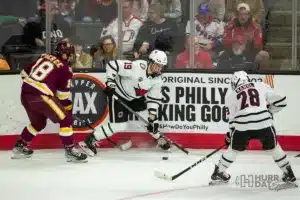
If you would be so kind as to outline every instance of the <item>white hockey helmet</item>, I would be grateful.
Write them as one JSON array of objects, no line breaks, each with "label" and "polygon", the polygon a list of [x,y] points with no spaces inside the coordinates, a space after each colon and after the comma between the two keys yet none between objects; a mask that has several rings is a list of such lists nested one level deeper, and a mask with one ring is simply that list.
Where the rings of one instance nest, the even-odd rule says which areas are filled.
[{"label": "white hockey helmet", "polygon": [[243,84],[248,83],[250,82],[250,78],[249,78],[247,73],[244,71],[236,71],[238,72],[234,72],[233,76],[231,78],[231,86],[234,91],[238,86],[239,86]]},{"label": "white hockey helmet", "polygon": [[149,58],[149,60],[153,61],[153,62],[164,66],[167,65],[168,61],[166,53],[160,50],[154,50],[150,53]]}]

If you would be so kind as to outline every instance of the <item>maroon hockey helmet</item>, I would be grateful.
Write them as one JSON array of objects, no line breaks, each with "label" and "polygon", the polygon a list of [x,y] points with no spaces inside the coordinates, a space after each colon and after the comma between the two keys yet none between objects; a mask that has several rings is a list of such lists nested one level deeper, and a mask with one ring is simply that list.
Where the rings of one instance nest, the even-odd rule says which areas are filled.
[{"label": "maroon hockey helmet", "polygon": [[75,59],[75,48],[70,42],[66,41],[60,41],[57,45],[55,51],[55,55],[62,59],[63,60],[70,62],[68,63],[72,62],[72,59]]}]

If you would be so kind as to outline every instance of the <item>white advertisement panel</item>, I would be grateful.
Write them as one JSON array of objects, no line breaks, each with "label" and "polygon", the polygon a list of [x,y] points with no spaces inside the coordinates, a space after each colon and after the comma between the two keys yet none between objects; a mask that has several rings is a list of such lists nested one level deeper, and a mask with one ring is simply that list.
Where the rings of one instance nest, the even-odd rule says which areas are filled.
[{"label": "white advertisement panel", "polygon": [[[227,122],[225,116],[225,98],[230,90],[230,74],[211,74],[189,73],[165,73],[163,78],[164,82],[164,86],[162,90],[163,96],[163,104],[160,108],[161,129],[165,132],[180,133],[223,133],[227,131]],[[104,73],[93,73],[89,74],[85,74],[76,75],[73,84],[74,89],[73,94],[73,113],[79,116],[95,126],[98,126],[106,120],[108,115],[107,110],[105,110],[106,99],[101,91],[101,83],[104,88],[105,78]],[[275,125],[279,134],[286,135],[298,135],[300,132],[298,124],[296,108],[298,108],[297,100],[299,95],[295,89],[300,82],[297,76],[262,75],[251,76],[252,81],[257,81],[266,82],[276,89],[275,90],[287,96],[288,106],[281,112],[275,115]],[[23,127],[28,124],[28,120],[20,101],[20,92],[21,80],[18,75],[1,76],[0,87],[3,92],[0,98],[0,108],[2,113],[0,119],[2,123],[0,127],[0,134],[16,134],[22,131]],[[145,126],[137,121],[132,121],[131,125],[127,131],[132,132],[139,132],[145,130]],[[52,133],[57,131],[57,126],[50,122],[43,133]],[[74,119],[74,126],[81,130],[84,125]]]}]

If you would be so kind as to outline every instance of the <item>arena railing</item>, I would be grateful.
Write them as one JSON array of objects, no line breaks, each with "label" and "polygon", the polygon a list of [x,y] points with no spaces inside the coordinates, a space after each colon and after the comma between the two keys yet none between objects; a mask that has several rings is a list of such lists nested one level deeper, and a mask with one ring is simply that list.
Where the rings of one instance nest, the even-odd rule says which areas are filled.
[{"label": "arena railing", "polygon": [[[164,73],[196,73],[201,75],[202,74],[231,74],[236,71],[239,71],[237,70],[224,70],[206,69],[168,69],[164,70]],[[276,75],[300,75],[300,71],[295,71],[289,70],[291,71],[275,70],[260,70],[254,71],[248,70],[244,70],[245,71],[249,74],[257,74]],[[73,69],[73,73],[105,73],[105,69],[87,68],[86,69],[82,68],[80,69]],[[0,70],[0,76],[3,75],[17,75],[22,71],[20,70],[13,70],[15,71],[7,70]],[[241,69],[239,70],[243,70],[244,69]]]}]

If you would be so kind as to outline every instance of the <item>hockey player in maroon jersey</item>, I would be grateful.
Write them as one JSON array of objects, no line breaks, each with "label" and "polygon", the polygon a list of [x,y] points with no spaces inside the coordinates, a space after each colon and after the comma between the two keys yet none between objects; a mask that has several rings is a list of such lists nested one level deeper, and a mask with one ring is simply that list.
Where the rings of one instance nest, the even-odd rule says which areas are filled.
[{"label": "hockey player in maroon jersey", "polygon": [[49,119],[55,123],[59,123],[60,127],[59,133],[62,143],[65,147],[66,157],[68,162],[86,162],[87,156],[77,150],[74,146],[72,124],[72,104],[68,99],[70,94],[70,90],[72,75],[71,65],[75,59],[75,50],[73,45],[66,41],[62,41],[57,46],[53,55],[49,54],[42,54],[32,65],[27,67],[22,70],[21,74],[23,81],[21,93],[21,102],[27,113],[30,123],[27,127],[24,128],[20,138],[16,143],[13,149],[14,157],[12,158],[27,158],[32,156],[33,151],[29,146],[34,137],[46,127],[47,119]]}]

